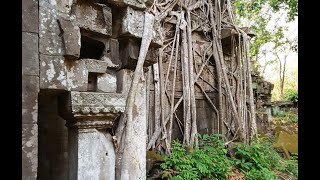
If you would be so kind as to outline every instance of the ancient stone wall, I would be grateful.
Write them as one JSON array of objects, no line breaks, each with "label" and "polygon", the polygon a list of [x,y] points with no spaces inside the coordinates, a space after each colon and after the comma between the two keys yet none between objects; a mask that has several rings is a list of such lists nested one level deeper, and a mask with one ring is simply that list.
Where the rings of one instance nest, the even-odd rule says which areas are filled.
[{"label": "ancient stone wall", "polygon": [[36,0],[23,0],[22,3],[22,179],[36,179],[37,175],[38,161],[38,104],[39,80],[39,35],[38,6],[39,2]]},{"label": "ancient stone wall", "polygon": [[264,133],[266,132],[270,122],[271,122],[272,118],[271,109],[272,111],[271,102],[271,91],[273,90],[274,86],[273,84],[269,82],[264,80],[262,76],[261,76],[257,73],[253,73],[252,76],[253,86],[255,98],[255,102],[257,117],[257,122],[258,132],[260,133]]},{"label": "ancient stone wall", "polygon": [[[145,16],[145,8],[152,5],[152,1],[130,0],[23,0],[23,6],[22,49],[23,53],[22,62],[23,66],[22,97],[23,128],[22,133],[22,169],[23,179],[59,179],[82,180],[115,179],[115,145],[111,138],[117,125],[116,121],[124,111],[126,101],[132,78],[139,56]],[[181,48],[176,50],[169,44],[174,37],[174,32],[178,23],[178,19],[166,18],[163,22],[155,21],[153,25],[152,39],[144,64],[144,73],[148,74],[146,84],[142,88],[147,90],[140,94],[139,108],[145,107],[139,117],[143,122],[135,121],[136,125],[147,126],[147,140],[149,141],[156,128],[154,121],[162,114],[163,118],[167,118],[172,103],[177,103],[184,93],[183,79],[187,76],[195,77],[202,67],[202,73],[194,87],[197,127],[198,133],[220,133],[230,135],[235,129],[235,116],[231,113],[231,106],[227,98],[227,92],[225,84],[222,89],[222,104],[224,108],[225,121],[220,123],[213,107],[218,107],[216,67],[215,61],[212,55],[212,38],[210,34],[210,22],[206,13],[200,12],[199,7],[195,8],[196,13],[191,15],[192,23],[191,43],[193,48],[194,70],[193,74],[184,74],[181,57]],[[222,51],[231,87],[231,92],[234,97],[239,94],[237,87],[241,81],[233,77],[241,73],[240,62],[234,54],[239,43],[238,39],[239,33],[232,31],[227,22],[231,21],[227,13],[227,4],[223,3],[224,23],[221,35]],[[175,112],[172,127],[172,139],[183,139],[183,128],[185,111],[181,102]],[[256,88],[257,109],[263,98],[258,80]],[[163,79],[168,79],[167,84],[162,84],[164,91],[159,94],[159,86]],[[180,52],[173,56],[178,62],[170,61],[170,52]],[[144,157],[144,149],[132,149]],[[173,80],[174,65],[176,69],[176,81]],[[203,69],[202,65],[208,58],[208,63]],[[174,99],[168,98],[174,90]],[[143,136],[145,132],[141,131],[135,134]],[[163,101],[160,107],[159,100],[162,95]],[[136,139],[136,144],[145,142]],[[202,22],[201,18],[206,18],[206,23]],[[200,18],[195,14],[199,12]],[[267,96],[271,93],[266,91]],[[163,53],[159,51],[160,46]]]},{"label": "ancient stone wall", "polygon": [[[146,8],[145,2],[126,0],[104,1],[90,0],[86,1],[80,0],[27,0],[22,2],[23,24],[22,31],[23,45],[22,70],[23,78],[22,85],[23,102],[22,111],[23,115],[22,124],[22,151],[22,169],[23,179],[89,179],[115,179],[115,156],[114,147],[110,133],[114,133],[111,129],[116,118],[124,111],[125,101],[138,57],[141,43],[144,14],[142,10]],[[162,41],[158,37],[160,32],[155,32],[145,63],[146,67],[157,61],[157,48],[161,46]],[[38,98],[41,98],[41,102],[38,106]],[[90,154],[97,154],[93,159]]]}]

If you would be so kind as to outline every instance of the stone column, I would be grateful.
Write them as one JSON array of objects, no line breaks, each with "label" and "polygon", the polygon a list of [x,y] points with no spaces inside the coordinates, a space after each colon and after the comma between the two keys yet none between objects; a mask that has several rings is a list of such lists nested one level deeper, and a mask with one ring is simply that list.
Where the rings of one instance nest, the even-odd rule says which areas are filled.
[{"label": "stone column", "polygon": [[39,81],[39,51],[38,47],[39,39],[39,33],[38,29],[39,25],[38,16],[38,0],[23,0],[22,3],[22,122],[21,120],[22,126],[22,180],[37,180],[38,156],[38,124],[37,126],[38,118],[38,103]]},{"label": "stone column", "polygon": [[80,92],[71,91],[67,97],[62,97],[62,101],[60,109],[60,114],[67,120],[68,134],[68,139],[69,145],[68,149],[69,165],[69,180],[101,180],[99,179],[108,180],[115,180],[115,153],[114,146],[112,142],[112,136],[107,132],[107,128],[111,128],[115,119],[124,111],[125,105],[125,96],[121,94],[113,93]]}]

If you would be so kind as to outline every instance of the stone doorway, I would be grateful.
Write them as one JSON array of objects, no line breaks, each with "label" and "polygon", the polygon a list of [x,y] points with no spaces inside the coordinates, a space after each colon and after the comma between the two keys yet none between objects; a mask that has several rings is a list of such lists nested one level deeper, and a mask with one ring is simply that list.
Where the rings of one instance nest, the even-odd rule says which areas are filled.
[{"label": "stone doorway", "polygon": [[65,127],[66,122],[63,118],[58,115],[58,97],[56,93],[48,93],[43,90],[41,90],[38,97],[39,104],[38,125],[38,138],[39,142],[38,147],[38,172],[37,179],[42,180],[64,180],[68,179],[68,130],[66,126]]}]

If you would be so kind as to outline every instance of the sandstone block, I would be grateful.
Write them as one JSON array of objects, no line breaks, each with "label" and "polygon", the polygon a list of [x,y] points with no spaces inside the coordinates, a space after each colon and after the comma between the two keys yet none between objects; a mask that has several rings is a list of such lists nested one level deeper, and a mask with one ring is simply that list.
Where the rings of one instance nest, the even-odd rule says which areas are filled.
[{"label": "sandstone block", "polygon": [[33,33],[23,32],[22,33],[22,74],[24,75],[28,75],[39,76],[39,60],[38,41],[38,35]]}]

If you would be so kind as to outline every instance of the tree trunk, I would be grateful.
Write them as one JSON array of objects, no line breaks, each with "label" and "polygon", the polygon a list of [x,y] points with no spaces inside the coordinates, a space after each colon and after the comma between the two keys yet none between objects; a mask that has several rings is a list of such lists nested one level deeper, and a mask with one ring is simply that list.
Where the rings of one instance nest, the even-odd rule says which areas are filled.
[{"label": "tree trunk", "polygon": [[[121,167],[117,169],[121,171],[120,179],[123,180],[146,179],[146,115],[146,111],[145,82],[143,72],[143,66],[146,56],[148,49],[152,39],[153,27],[154,16],[146,12],[145,11],[144,22],[144,26],[142,39],[137,65],[133,77],[127,99],[126,107],[122,124],[125,124],[125,135],[123,143],[121,145],[123,149],[123,153],[121,159]],[[121,131],[119,134],[122,135]]]},{"label": "tree trunk", "polygon": [[190,146],[193,147],[194,143],[198,144],[197,132],[196,105],[195,101],[194,84],[194,79],[193,54],[192,41],[191,22],[191,17],[189,9],[187,12],[187,32],[188,46],[189,70],[189,75],[190,87],[189,85],[190,91],[191,109],[191,113],[192,117],[190,141]]},{"label": "tree trunk", "polygon": [[251,124],[250,122],[251,127],[250,136],[252,138],[257,134],[257,130],[256,117],[254,100],[252,84],[251,71],[251,64],[249,54],[249,40],[250,40],[247,35],[248,34],[243,33],[243,37],[245,45],[245,50],[247,65],[248,88],[249,92],[249,102],[250,106],[249,106],[251,118]]},{"label": "tree trunk", "polygon": [[[160,121],[161,113],[160,93],[160,84],[159,69],[158,64],[160,63],[155,63],[157,64],[153,64],[154,80],[154,95],[155,111],[154,113],[155,131],[161,131]],[[155,146],[156,145],[153,145],[153,149]]]},{"label": "tree trunk", "polygon": [[285,54],[284,60],[282,73],[281,86],[281,99],[284,99],[284,85],[285,77],[286,63],[286,58],[287,58]]},{"label": "tree trunk", "polygon": [[[212,49],[214,54],[215,54],[214,57],[216,68],[217,77],[218,87],[218,101],[219,119],[219,124],[222,124],[224,121],[224,114],[223,112],[224,110],[222,102],[222,84],[221,71],[221,67],[220,63],[216,54],[215,46],[216,46],[213,41]],[[210,17],[210,21],[213,27],[215,27],[215,23],[213,14],[213,10],[212,1],[209,1]],[[212,37],[214,38],[216,35],[215,28],[212,28]],[[222,132],[222,129],[221,130]]]},{"label": "tree trunk", "polygon": [[183,97],[184,117],[184,138],[183,142],[188,146],[190,145],[190,129],[191,125],[190,102],[190,80],[189,76],[188,55],[188,49],[187,38],[186,25],[185,16],[184,18],[185,12],[183,11],[182,10],[181,15],[182,19],[181,20],[182,22],[180,27],[182,30],[181,34],[182,38],[182,50],[181,55],[182,61],[181,59],[182,69],[183,89]]}]

